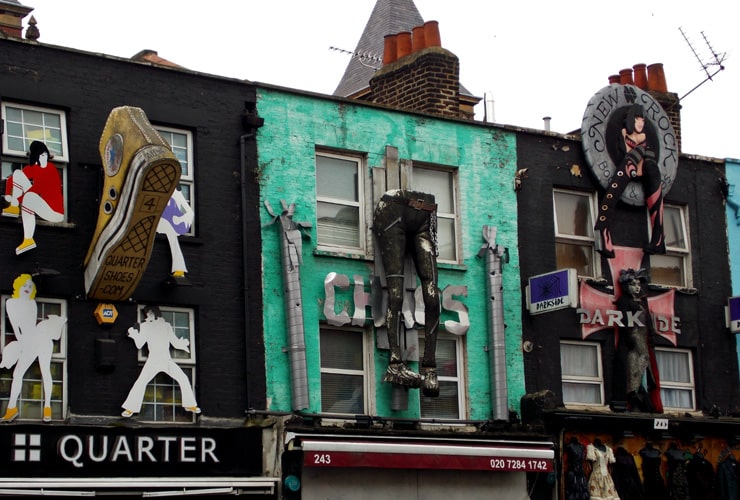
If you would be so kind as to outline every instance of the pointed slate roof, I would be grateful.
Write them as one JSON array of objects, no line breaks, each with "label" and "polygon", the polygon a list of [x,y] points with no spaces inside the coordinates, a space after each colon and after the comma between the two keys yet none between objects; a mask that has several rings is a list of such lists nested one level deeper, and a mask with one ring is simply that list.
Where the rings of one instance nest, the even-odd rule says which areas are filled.
[{"label": "pointed slate roof", "polygon": [[[375,56],[381,60],[384,52],[385,36],[399,33],[405,31],[411,31],[415,27],[423,25],[424,21],[413,0],[377,0],[372,12],[354,52],[355,54]],[[334,96],[349,97],[369,87],[369,81],[377,70],[371,65],[363,64],[358,56],[352,56],[341,80],[333,94]],[[470,97],[473,105],[481,99],[473,96],[460,82],[460,95]]]},{"label": "pointed slate roof", "polygon": [[[378,57],[382,58],[384,50],[384,36],[394,34],[405,31],[411,31],[414,27],[422,25],[424,21],[417,8],[412,0],[377,0],[377,1],[355,50],[355,54],[372,54]],[[340,82],[333,95],[345,97],[349,96],[368,87],[370,80],[375,72],[374,68],[363,65],[357,56],[353,56],[350,61]]]}]

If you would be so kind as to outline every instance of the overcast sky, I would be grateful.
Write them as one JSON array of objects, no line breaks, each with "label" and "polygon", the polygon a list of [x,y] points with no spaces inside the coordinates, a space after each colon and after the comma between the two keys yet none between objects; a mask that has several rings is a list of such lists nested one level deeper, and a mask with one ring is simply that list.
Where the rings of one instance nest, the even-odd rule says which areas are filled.
[{"label": "overcast sky", "polygon": [[[596,0],[534,1],[458,0],[414,0],[424,20],[438,20],[442,45],[460,58],[461,81],[475,96],[493,95],[495,122],[543,130],[543,117],[551,116],[551,131],[566,133],[580,128],[584,109],[592,96],[608,83],[608,76],[639,63],[663,63],[669,90],[681,97],[683,153],[720,158],[740,158],[740,99],[739,33],[736,16],[726,0],[646,0],[642,2],[609,2]],[[183,2],[172,0],[127,0],[121,3],[96,0],[19,0],[24,5],[33,7],[41,42],[127,58],[146,48],[157,51],[159,55],[191,70],[332,95],[351,57],[337,49],[353,51],[375,4],[375,0],[224,0],[208,2]],[[724,70],[719,71],[704,36],[718,55],[724,55]],[[483,104],[477,108],[477,118],[483,119]]]}]

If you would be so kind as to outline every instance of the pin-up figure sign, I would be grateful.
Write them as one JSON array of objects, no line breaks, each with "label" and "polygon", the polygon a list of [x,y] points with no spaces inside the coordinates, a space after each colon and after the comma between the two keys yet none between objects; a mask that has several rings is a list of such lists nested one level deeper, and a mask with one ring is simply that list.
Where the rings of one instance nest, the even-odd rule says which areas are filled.
[{"label": "pin-up figure sign", "polygon": [[649,243],[645,246],[644,251],[651,254],[665,254],[665,245],[663,227],[663,197],[670,189],[675,178],[678,160],[677,138],[668,116],[659,103],[648,93],[633,85],[613,84],[599,91],[589,102],[582,123],[582,131],[584,153],[593,173],[605,191],[600,203],[595,229],[600,237],[598,249],[606,258],[614,258],[613,225],[613,214],[618,201],[636,206],[647,205],[651,228]]},{"label": "pin-up figure sign", "polygon": [[50,161],[51,155],[46,145],[39,141],[34,141],[30,144],[28,165],[15,171],[6,181],[6,189],[3,204],[2,215],[8,217],[22,217],[24,239],[16,249],[16,256],[36,248],[36,243],[34,239],[37,215],[43,219],[52,222],[62,222],[64,215],[64,204],[61,179],[58,170]]},{"label": "pin-up figure sign", "polygon": [[43,385],[44,401],[42,420],[49,423],[52,419],[51,399],[53,383],[51,371],[51,360],[55,341],[60,339],[67,320],[59,315],[50,315],[37,323],[38,309],[35,299],[36,287],[30,274],[22,274],[14,280],[12,297],[6,301],[5,309],[16,339],[3,347],[0,368],[9,369],[14,367],[8,405],[1,422],[11,422],[20,416],[17,404],[21,391],[25,374],[34,361],[38,360]]}]

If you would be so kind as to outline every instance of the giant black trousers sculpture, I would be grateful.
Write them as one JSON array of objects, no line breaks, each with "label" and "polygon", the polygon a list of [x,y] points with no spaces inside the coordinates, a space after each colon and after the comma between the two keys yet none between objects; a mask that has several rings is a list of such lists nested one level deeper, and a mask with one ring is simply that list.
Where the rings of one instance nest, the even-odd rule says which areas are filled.
[{"label": "giant black trousers sculpture", "polygon": [[[440,300],[437,282],[436,207],[434,195],[406,190],[393,190],[385,193],[377,205],[373,219],[373,230],[377,238],[377,249],[380,253],[386,277],[388,297],[388,307],[386,315],[386,324],[390,349],[390,362],[383,381],[409,387],[418,388],[423,384],[423,391],[426,396],[438,396],[439,392],[435,355],[440,313]],[[407,255],[413,259],[421,285],[425,309],[425,347],[421,366],[424,371],[423,377],[404,366],[398,341],[403,327],[402,312],[404,289],[404,260]]]}]

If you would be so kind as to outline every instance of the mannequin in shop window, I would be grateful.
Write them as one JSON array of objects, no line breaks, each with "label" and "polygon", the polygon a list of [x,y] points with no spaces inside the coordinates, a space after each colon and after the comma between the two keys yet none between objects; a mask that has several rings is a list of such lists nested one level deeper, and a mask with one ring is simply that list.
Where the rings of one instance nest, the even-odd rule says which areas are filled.
[{"label": "mannequin in shop window", "polygon": [[600,438],[596,438],[592,443],[587,446],[586,453],[586,458],[592,465],[592,470],[588,480],[590,500],[619,500],[615,485],[611,476],[609,468],[611,464],[615,464],[615,457],[611,448],[602,442]]}]

